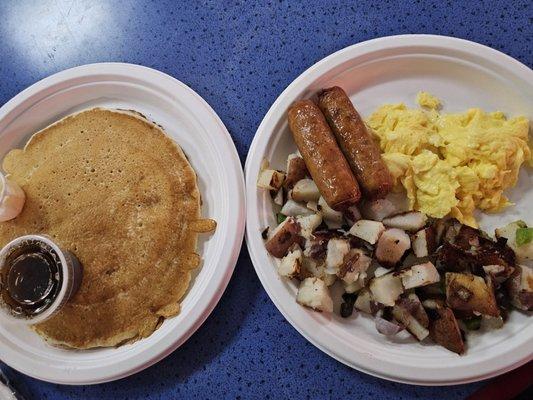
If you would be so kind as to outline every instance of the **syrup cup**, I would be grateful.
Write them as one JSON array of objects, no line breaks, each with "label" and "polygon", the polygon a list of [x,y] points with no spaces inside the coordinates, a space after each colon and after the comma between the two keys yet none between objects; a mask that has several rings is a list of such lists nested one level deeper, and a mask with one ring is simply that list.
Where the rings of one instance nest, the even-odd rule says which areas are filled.
[{"label": "syrup cup", "polygon": [[13,312],[11,307],[6,304],[4,300],[0,298],[0,322],[31,324],[42,322],[49,318],[62,308],[66,304],[68,300],[74,296],[80,285],[82,277],[82,266],[75,255],[69,251],[62,249],[47,236],[43,235],[27,235],[15,239],[9,243],[0,250],[0,275],[7,266],[6,261],[15,249],[19,248],[28,244],[35,245],[43,244],[45,248],[49,249],[57,256],[60,287],[55,297],[50,304],[39,313],[30,316],[17,314]]}]

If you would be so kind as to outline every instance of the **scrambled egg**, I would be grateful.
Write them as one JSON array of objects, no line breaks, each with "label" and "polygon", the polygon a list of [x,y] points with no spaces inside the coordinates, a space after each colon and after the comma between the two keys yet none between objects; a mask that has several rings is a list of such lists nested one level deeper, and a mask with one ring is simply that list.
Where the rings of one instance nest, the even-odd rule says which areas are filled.
[{"label": "scrambled egg", "polygon": [[384,159],[397,182],[406,189],[411,208],[435,217],[443,217],[448,214],[471,226],[478,226],[473,213],[476,208],[490,212],[496,212],[511,204],[503,194],[504,190],[515,185],[522,162],[532,162],[531,152],[528,142],[529,120],[521,115],[507,120],[502,112],[486,112],[478,108],[469,109],[463,113],[451,114],[439,113],[440,100],[428,93],[420,92],[416,98],[421,109],[411,109],[402,104],[383,105],[372,114],[367,122],[379,139]]}]

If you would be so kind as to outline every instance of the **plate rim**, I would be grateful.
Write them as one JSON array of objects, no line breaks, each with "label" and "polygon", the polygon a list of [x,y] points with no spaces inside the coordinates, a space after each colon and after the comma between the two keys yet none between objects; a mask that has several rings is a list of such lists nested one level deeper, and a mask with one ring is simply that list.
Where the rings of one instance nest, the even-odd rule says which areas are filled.
[{"label": "plate rim", "polygon": [[[188,340],[199,328],[212,312],[224,293],[235,269],[244,239],[246,207],[244,176],[239,156],[234,142],[228,130],[214,109],[202,97],[186,84],[163,72],[152,68],[136,64],[117,62],[105,62],[81,65],[57,72],[34,83],[17,94],[0,107],[0,128],[3,121],[23,103],[28,102],[30,107],[40,100],[34,100],[51,88],[67,81],[92,77],[89,82],[102,82],[97,76],[108,75],[127,77],[150,84],[157,80],[164,81],[165,85],[173,86],[181,91],[182,98],[189,98],[199,103],[217,127],[217,131],[210,133],[219,136],[218,140],[224,147],[229,163],[225,167],[228,186],[234,189],[234,207],[229,208],[229,218],[237,223],[228,226],[229,232],[235,234],[224,245],[221,255],[224,261],[217,260],[212,275],[206,283],[203,293],[210,294],[201,296],[195,306],[194,315],[183,323],[186,327],[184,333],[173,338],[161,348],[151,354],[150,349],[161,342],[155,342],[138,353],[129,354],[117,362],[121,367],[110,369],[108,364],[80,373],[69,368],[67,373],[62,368],[42,370],[37,374],[26,364],[16,360],[17,351],[2,353],[2,361],[12,368],[33,378],[53,383],[69,385],[84,385],[108,382],[127,377],[143,370],[162,360]],[[128,364],[128,359],[144,354],[132,364]],[[16,119],[19,115],[15,115],[8,123]],[[172,336],[172,331],[165,336]]]},{"label": "plate rim", "polygon": [[533,81],[533,71],[521,62],[504,53],[482,44],[467,40],[448,36],[421,34],[403,34],[376,38],[348,46],[333,53],[318,61],[298,75],[282,92],[273,103],[259,125],[249,149],[245,164],[246,198],[247,203],[246,234],[246,244],[256,273],[269,297],[278,310],[291,325],[307,340],[316,347],[336,360],[349,367],[379,378],[402,383],[426,386],[458,385],[485,380],[509,371],[522,365],[533,359],[533,354],[526,354],[521,358],[483,375],[470,374],[468,377],[452,379],[422,379],[401,377],[381,372],[379,366],[373,369],[356,363],[329,349],[305,330],[290,316],[291,311],[287,308],[272,294],[268,284],[268,279],[261,271],[261,262],[259,258],[258,238],[251,233],[253,219],[257,218],[255,177],[251,176],[250,170],[252,162],[257,163],[257,153],[261,134],[266,142],[270,137],[271,133],[264,132],[270,119],[275,115],[279,106],[289,94],[299,90],[300,94],[306,90],[306,86],[302,86],[302,82],[314,82],[331,69],[338,67],[352,58],[377,51],[402,47],[411,47],[415,46],[467,51],[486,59],[492,56],[491,63],[498,59],[497,66],[513,70],[515,74],[520,76],[529,75],[530,81]]}]

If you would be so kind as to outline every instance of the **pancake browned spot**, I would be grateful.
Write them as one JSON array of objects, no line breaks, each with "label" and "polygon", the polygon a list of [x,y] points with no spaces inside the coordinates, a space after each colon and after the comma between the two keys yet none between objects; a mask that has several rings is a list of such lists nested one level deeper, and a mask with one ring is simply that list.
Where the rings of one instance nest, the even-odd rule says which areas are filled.
[{"label": "pancake browned spot", "polygon": [[4,158],[3,168],[26,191],[27,199],[23,212],[14,220],[0,224],[0,246],[18,236],[33,233],[47,234],[59,244],[77,255],[84,267],[84,274],[80,290],[63,309],[49,320],[35,326],[35,330],[52,343],[77,348],[86,348],[117,345],[148,336],[160,325],[163,319],[179,313],[181,299],[189,286],[191,271],[199,265],[201,259],[196,253],[198,233],[214,228],[214,223],[200,218],[200,197],[195,173],[181,149],[158,127],[133,113],[96,108],[69,116],[34,135],[23,150],[13,150]]}]

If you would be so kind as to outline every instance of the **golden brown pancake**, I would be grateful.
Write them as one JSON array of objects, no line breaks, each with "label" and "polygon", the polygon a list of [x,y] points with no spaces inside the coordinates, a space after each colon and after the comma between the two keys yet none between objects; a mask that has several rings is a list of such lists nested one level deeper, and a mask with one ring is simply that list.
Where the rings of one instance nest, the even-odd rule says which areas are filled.
[{"label": "golden brown pancake", "polygon": [[13,150],[4,159],[3,168],[25,191],[27,198],[23,211],[15,220],[0,224],[0,246],[19,236],[26,234],[47,234],[62,247],[75,253],[85,268],[82,283],[76,295],[52,318],[33,327],[38,333],[54,344],[83,349],[102,346],[113,346],[147,337],[167,318],[179,313],[181,299],[190,284],[191,272],[200,264],[200,256],[196,252],[198,232],[214,230],[214,221],[202,220],[200,214],[200,197],[195,173],[181,149],[158,127],[133,113],[97,108],[71,115],[35,134],[23,150]]}]

